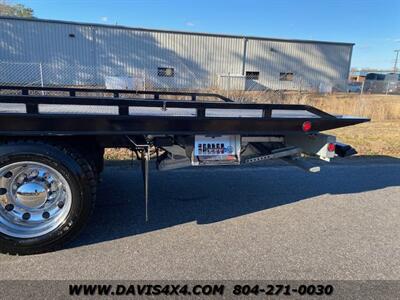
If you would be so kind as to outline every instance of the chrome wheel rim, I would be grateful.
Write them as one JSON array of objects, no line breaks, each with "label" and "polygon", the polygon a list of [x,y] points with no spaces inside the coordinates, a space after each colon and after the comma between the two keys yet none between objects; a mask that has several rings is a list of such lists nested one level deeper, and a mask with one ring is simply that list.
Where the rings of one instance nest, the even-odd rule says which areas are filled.
[{"label": "chrome wheel rim", "polygon": [[3,166],[0,170],[0,232],[6,235],[17,238],[32,238],[42,236],[54,230],[65,222],[71,208],[72,196],[71,189],[65,178],[58,171],[51,167],[41,163],[29,161],[22,161]]}]

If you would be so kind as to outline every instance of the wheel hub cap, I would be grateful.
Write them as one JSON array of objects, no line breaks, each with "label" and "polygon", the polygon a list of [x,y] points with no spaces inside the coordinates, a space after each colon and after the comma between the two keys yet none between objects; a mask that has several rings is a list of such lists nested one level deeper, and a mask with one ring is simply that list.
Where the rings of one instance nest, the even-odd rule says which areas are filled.
[{"label": "wheel hub cap", "polygon": [[18,188],[16,192],[17,196],[17,201],[23,206],[30,208],[38,208],[44,205],[47,199],[47,195],[48,195],[47,191],[41,184],[34,182],[29,182],[22,185]]}]

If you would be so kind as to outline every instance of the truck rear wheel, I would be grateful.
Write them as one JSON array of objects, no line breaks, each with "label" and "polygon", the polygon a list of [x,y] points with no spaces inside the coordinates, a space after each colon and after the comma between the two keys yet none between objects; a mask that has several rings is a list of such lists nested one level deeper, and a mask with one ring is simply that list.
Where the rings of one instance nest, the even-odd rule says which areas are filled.
[{"label": "truck rear wheel", "polygon": [[12,142],[0,145],[0,252],[14,254],[30,254],[51,251],[63,246],[67,242],[71,240],[83,227],[91,213],[94,205],[95,197],[96,180],[91,167],[79,154],[66,147],[59,147],[40,142]]}]

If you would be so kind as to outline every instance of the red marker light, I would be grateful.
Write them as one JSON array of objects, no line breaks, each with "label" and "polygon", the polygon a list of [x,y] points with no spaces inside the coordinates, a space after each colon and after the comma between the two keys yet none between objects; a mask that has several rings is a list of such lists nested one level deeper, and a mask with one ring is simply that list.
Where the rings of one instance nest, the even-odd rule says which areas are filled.
[{"label": "red marker light", "polygon": [[333,143],[329,143],[327,147],[328,151],[330,152],[334,152],[335,150],[335,144]]},{"label": "red marker light", "polygon": [[312,126],[312,125],[310,121],[305,121],[302,125],[302,130],[305,132],[307,132],[311,130]]}]

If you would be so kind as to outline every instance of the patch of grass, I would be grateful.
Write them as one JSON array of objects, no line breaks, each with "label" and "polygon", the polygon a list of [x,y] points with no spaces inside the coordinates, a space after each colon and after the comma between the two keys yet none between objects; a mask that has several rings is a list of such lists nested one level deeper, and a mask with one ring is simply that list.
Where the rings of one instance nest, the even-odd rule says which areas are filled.
[{"label": "patch of grass", "polygon": [[128,149],[124,148],[108,148],[106,149],[105,150],[104,159],[109,160],[132,160],[132,154],[135,159],[135,155]]},{"label": "patch of grass", "polygon": [[254,94],[254,92],[249,92],[246,99],[259,103],[299,104],[309,105],[320,109],[332,114],[343,114],[360,116],[370,118],[375,121],[400,120],[400,95],[362,95],[343,93],[331,94],[301,93],[290,92],[277,94],[277,93],[272,94],[268,93],[260,94]]},{"label": "patch of grass", "polygon": [[310,95],[305,99],[304,104],[311,105],[333,114],[343,114],[360,116],[369,118],[376,121],[400,120],[400,96],[396,95],[360,95],[338,94],[331,95],[322,96]]}]

